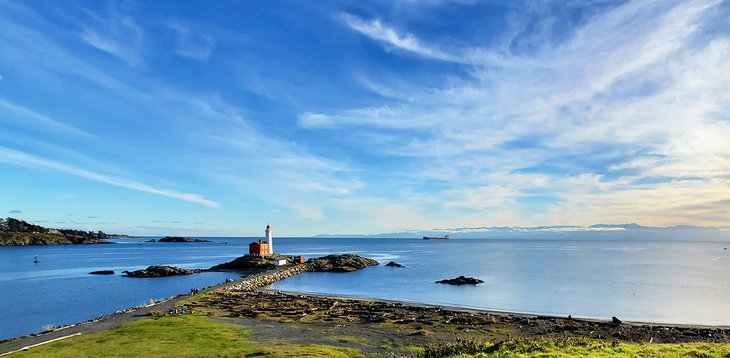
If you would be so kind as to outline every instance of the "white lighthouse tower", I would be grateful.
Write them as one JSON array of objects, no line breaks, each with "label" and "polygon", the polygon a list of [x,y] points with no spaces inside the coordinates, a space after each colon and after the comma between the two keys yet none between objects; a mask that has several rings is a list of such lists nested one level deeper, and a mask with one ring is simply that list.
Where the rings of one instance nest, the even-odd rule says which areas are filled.
[{"label": "white lighthouse tower", "polygon": [[274,254],[273,245],[272,230],[269,224],[268,223],[265,231],[266,239],[266,240],[268,244],[269,252],[269,254]]}]

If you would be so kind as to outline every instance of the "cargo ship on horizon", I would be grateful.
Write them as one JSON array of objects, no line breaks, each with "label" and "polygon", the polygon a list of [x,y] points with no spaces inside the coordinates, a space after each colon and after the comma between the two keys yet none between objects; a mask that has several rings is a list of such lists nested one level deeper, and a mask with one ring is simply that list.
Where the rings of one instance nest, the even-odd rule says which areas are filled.
[{"label": "cargo ship on horizon", "polygon": [[443,236],[445,237],[428,237],[424,236],[423,239],[424,240],[450,240],[450,236],[448,235]]}]

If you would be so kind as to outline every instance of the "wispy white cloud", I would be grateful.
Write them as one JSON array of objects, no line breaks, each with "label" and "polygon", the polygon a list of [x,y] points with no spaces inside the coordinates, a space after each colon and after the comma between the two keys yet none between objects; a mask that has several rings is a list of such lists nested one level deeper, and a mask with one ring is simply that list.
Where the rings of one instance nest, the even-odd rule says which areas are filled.
[{"label": "wispy white cloud", "polygon": [[[4,45],[3,57],[7,62],[9,66],[19,66],[17,79],[21,77],[31,81],[39,79],[48,85],[59,84],[72,77],[73,81],[91,82],[106,90],[111,90],[118,96],[137,99],[147,96],[146,91],[141,91],[130,84],[120,80],[112,75],[113,71],[103,70],[99,63],[85,57],[75,49],[62,42],[55,39],[49,34],[78,38],[79,34],[75,33],[67,34],[68,30],[40,16],[28,8],[20,4],[14,4],[0,12],[0,40]],[[24,68],[33,68],[32,76],[20,76]],[[5,2],[0,6],[8,6],[10,2]],[[87,16],[94,18],[93,14],[87,12]],[[29,18],[33,21],[20,21]],[[14,67],[8,67],[8,71]],[[75,82],[75,86],[81,85]]]},{"label": "wispy white cloud", "polygon": [[47,159],[9,148],[4,147],[0,147],[0,161],[10,164],[50,169],[99,182],[119,187],[142,192],[158,195],[203,205],[209,207],[218,207],[219,203],[207,199],[197,194],[186,193],[165,189],[156,188],[142,183],[100,174],[70,165]]},{"label": "wispy white cloud", "polygon": [[[419,39],[416,34],[397,30],[379,19],[370,21],[349,15],[341,17],[352,30],[390,46],[428,58],[462,63],[470,66],[470,75],[461,79],[452,78],[440,88],[423,89],[420,85],[390,90],[386,84],[366,84],[377,93],[408,93],[407,97],[389,96],[387,105],[328,111],[308,111],[298,117],[300,127],[333,131],[357,141],[365,131],[384,140],[359,142],[386,157],[398,156],[409,159],[406,172],[396,174],[403,180],[412,180],[412,172],[418,173],[419,181],[445,180],[450,186],[432,194],[439,202],[428,212],[403,216],[412,220],[399,228],[417,228],[437,217],[477,225],[489,222],[515,226],[528,222],[548,225],[569,220],[586,225],[600,221],[627,222],[642,220],[648,224],[670,225],[679,223],[728,224],[717,214],[718,205],[712,202],[729,197],[727,172],[730,168],[730,124],[730,90],[730,40],[722,33],[705,31],[719,0],[662,2],[631,1],[592,16],[563,41],[546,45],[528,56],[509,54],[502,49],[442,47]],[[423,203],[403,193],[408,207],[423,207]],[[532,193],[537,189],[551,194],[546,199]],[[474,211],[452,215],[455,207]],[[535,200],[544,200],[548,203],[535,210]],[[357,126],[357,137],[346,129]],[[704,210],[688,209],[687,203]],[[495,70],[493,65],[508,64]]]},{"label": "wispy white cloud", "polygon": [[[340,126],[345,125],[369,125],[387,128],[418,129],[432,127],[441,123],[446,113],[430,113],[426,111],[421,111],[409,106],[384,106],[380,107],[370,107],[347,110],[331,114],[306,112],[298,116],[298,124],[303,127],[308,128],[323,128]],[[458,114],[452,111],[451,116]]]},{"label": "wispy white cloud", "polygon": [[448,44],[446,48],[425,42],[412,33],[400,31],[378,19],[366,20],[354,15],[344,13],[339,16],[348,27],[368,37],[385,44],[391,49],[395,49],[431,59],[470,65],[512,67],[539,67],[544,65],[533,59],[516,56],[505,56],[501,49],[491,49],[479,47],[459,48]]},{"label": "wispy white cloud", "polygon": [[457,57],[434,47],[424,44],[412,34],[408,33],[400,33],[393,28],[382,23],[381,19],[368,20],[349,14],[341,14],[340,17],[350,28],[376,40],[383,42],[401,50],[403,50],[423,56],[446,61],[453,61],[458,62]]},{"label": "wispy white cloud", "polygon": [[177,54],[183,57],[201,61],[208,60],[215,46],[215,41],[212,36],[202,33],[198,30],[194,30],[184,24],[177,22],[171,22],[166,25],[176,32],[176,40],[175,49]]},{"label": "wispy white cloud", "polygon": [[[21,116],[27,120],[33,121],[36,125],[83,137],[90,138],[95,137],[89,133],[57,120],[36,111],[30,109],[10,102],[4,99],[0,98],[0,107]],[[4,116],[0,120],[9,118],[8,116]]]},{"label": "wispy white cloud", "polygon": [[[208,80],[230,70],[232,37],[224,29],[200,31],[185,17],[162,31],[163,39],[141,25],[149,24],[119,9],[85,14],[79,33],[63,34],[70,29],[53,22],[55,18],[0,11],[0,41],[6,46],[0,57],[47,94],[57,88],[73,88],[68,95],[80,98],[75,113],[88,113],[88,118],[72,118],[18,106],[20,96],[9,96],[0,109],[32,123],[72,134],[81,127],[109,140],[102,149],[81,153],[63,152],[77,145],[63,138],[33,138],[35,132],[1,128],[3,139],[2,162],[54,170],[107,184],[212,206],[218,204],[197,194],[182,193],[157,187],[192,187],[220,198],[230,214],[256,221],[270,215],[287,221],[300,233],[325,231],[366,232],[453,226],[587,224],[605,221],[659,224],[723,222],[722,199],[728,199],[729,77],[730,42],[725,33],[707,31],[709,14],[718,9],[717,1],[667,1],[614,2],[589,16],[557,38],[549,38],[557,5],[545,6],[537,26],[529,15],[514,21],[502,40],[485,44],[449,34],[419,33],[385,12],[373,17],[338,15],[339,25],[391,51],[386,60],[343,58],[343,67],[356,68],[355,81],[376,95],[325,105],[309,98],[331,94],[332,88],[302,81],[312,97],[303,96],[283,66],[272,65],[281,76],[246,67],[231,78],[230,85]],[[172,82],[177,74],[206,67],[155,51],[151,47],[196,60],[225,59],[215,76],[199,81]],[[398,54],[439,72],[422,84],[432,73],[413,68],[401,74],[382,70]],[[173,58],[180,67],[162,77],[133,70],[144,66],[148,54],[150,68]],[[107,167],[108,158],[119,158],[146,176],[136,177],[119,168]],[[158,167],[144,156],[152,151],[169,160]],[[265,98],[247,109],[252,92]],[[185,184],[164,183],[167,176],[185,180]],[[106,118],[98,108],[122,111]],[[294,110],[299,128],[287,127]],[[271,44],[275,54],[285,53],[278,44]],[[261,114],[279,104],[281,112]],[[303,52],[301,65],[313,59]],[[95,48],[123,61],[110,60]],[[254,39],[247,46],[267,46]],[[431,6],[449,1],[425,0]],[[517,47],[518,37],[530,46]]]},{"label": "wispy white cloud", "polygon": [[219,98],[193,98],[188,101],[194,103],[199,110],[207,124],[199,134],[206,139],[207,143],[219,153],[215,158],[201,158],[200,169],[210,177],[269,204],[293,211],[297,219],[313,221],[325,220],[324,210],[339,198],[355,196],[363,183],[354,176],[354,169],[346,163],[313,154],[303,147],[294,143],[284,141],[264,133],[249,120],[240,114],[241,110]]},{"label": "wispy white cloud", "polygon": [[130,67],[137,68],[144,68],[144,63],[142,55],[145,34],[142,27],[138,25],[130,15],[122,12],[118,9],[114,7],[110,7],[108,16],[101,15],[87,12],[91,21],[83,26],[79,35],[81,39],[90,45],[100,50],[116,57],[126,62]]},{"label": "wispy white cloud", "polygon": [[[0,26],[33,39],[32,44],[20,43],[12,48],[25,50],[16,54],[19,60],[35,59],[34,68],[42,67],[61,79],[82,77],[102,86],[104,93],[131,107],[144,109],[149,118],[127,118],[126,127],[134,120],[142,128],[160,129],[147,124],[169,120],[170,126],[165,128],[167,134],[174,132],[176,139],[185,143],[182,149],[170,141],[162,140],[155,144],[160,152],[175,153],[175,163],[167,163],[171,168],[181,164],[194,180],[202,180],[215,186],[214,191],[230,193],[225,198],[235,206],[244,201],[264,202],[263,215],[273,208],[289,210],[293,215],[286,220],[316,222],[326,219],[325,210],[331,198],[352,196],[363,184],[353,174],[348,164],[313,153],[304,145],[267,133],[265,125],[244,116],[246,109],[231,105],[214,94],[195,94],[153,77],[138,77],[131,71],[102,71],[106,64],[93,61],[58,44],[46,34],[24,25],[10,17]],[[3,151],[1,161],[18,165],[29,165],[56,170],[112,185],[212,206],[220,204],[197,194],[183,193],[124,179],[125,171],[119,168],[105,168],[103,164],[84,160],[81,166],[74,160],[72,165],[17,151],[11,152]],[[135,32],[130,27],[138,26],[133,19],[117,26],[119,31],[103,31],[106,21],[123,21],[126,15],[120,12],[121,20],[87,13],[91,19],[87,29],[111,40],[124,39],[123,30]],[[45,61],[43,56],[28,56],[27,52],[37,51],[41,48],[51,53],[55,61]],[[177,29],[192,37],[200,35],[184,25],[177,23]],[[145,171],[145,178],[159,176],[156,182],[164,182],[166,174],[157,174],[153,172]],[[206,51],[187,54],[202,60]],[[109,175],[85,169],[102,167]],[[116,124],[111,121],[101,127],[114,128]],[[148,133],[156,140],[161,138],[153,131]],[[140,141],[135,144],[143,147],[150,144]],[[140,47],[132,43],[132,52]],[[74,153],[63,153],[64,159]],[[144,36],[144,30],[140,28],[139,36]],[[211,52],[215,44],[211,36]],[[54,29],[54,24],[43,24]],[[129,143],[120,147],[128,148]]]}]

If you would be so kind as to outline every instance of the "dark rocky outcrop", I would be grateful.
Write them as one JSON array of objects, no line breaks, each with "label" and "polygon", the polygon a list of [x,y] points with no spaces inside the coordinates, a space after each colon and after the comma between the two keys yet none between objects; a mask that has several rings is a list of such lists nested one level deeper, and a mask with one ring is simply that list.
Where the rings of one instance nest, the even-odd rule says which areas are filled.
[{"label": "dark rocky outcrop", "polygon": [[[308,260],[304,265],[304,271],[317,272],[352,272],[370,266],[374,266],[379,264],[377,261],[352,254],[344,254],[340,255],[330,255]],[[209,271],[247,271],[253,269],[271,269],[275,268],[274,259],[284,259],[291,260],[291,257],[278,254],[273,255],[259,256],[245,255],[227,263],[217,265],[210,268]]]},{"label": "dark rocky outcrop", "polygon": [[389,267],[393,267],[402,268],[406,266],[400,264],[393,261],[389,261],[385,266]]},{"label": "dark rocky outcrop", "polygon": [[172,276],[179,275],[188,275],[200,272],[202,270],[195,269],[191,270],[172,266],[150,266],[146,269],[139,270],[133,271],[126,271],[122,272],[127,275],[125,276],[136,278],[151,278]]},{"label": "dark rocky outcrop", "polygon": [[483,282],[482,280],[474,278],[462,276],[452,279],[446,279],[438,281],[435,282],[437,283],[455,285],[475,285]]},{"label": "dark rocky outcrop", "polygon": [[318,272],[351,272],[370,266],[374,266],[379,264],[377,261],[352,254],[343,254],[339,255],[330,255],[314,259],[308,260],[306,264],[309,266],[309,271]]},{"label": "dark rocky outcrop", "polygon": [[160,239],[156,242],[212,242],[209,240],[191,238],[179,237],[172,236],[174,237],[167,236],[165,237]]},{"label": "dark rocky outcrop", "polygon": [[290,259],[288,256],[276,254],[263,256],[257,256],[245,255],[237,258],[232,261],[214,266],[209,269],[211,271],[247,271],[251,269],[270,269],[275,267],[274,262],[274,258],[279,259]]},{"label": "dark rocky outcrop", "polygon": [[[330,272],[349,272],[369,266],[378,265],[377,261],[350,254],[343,255],[331,255],[310,260],[303,264],[295,264],[284,267],[278,267],[273,270],[269,270],[260,274],[250,276],[243,280],[227,286],[227,290],[250,291],[273,283],[286,278],[309,271]],[[243,256],[231,262],[247,263],[255,259],[264,260],[267,258]],[[275,255],[284,258],[285,256],[279,255]]]},{"label": "dark rocky outcrop", "polygon": [[612,324],[618,325],[622,323],[622,321],[616,317],[614,315],[612,318]]},{"label": "dark rocky outcrop", "polygon": [[112,270],[102,270],[98,271],[94,271],[88,273],[90,274],[97,275],[114,275],[115,272]]}]

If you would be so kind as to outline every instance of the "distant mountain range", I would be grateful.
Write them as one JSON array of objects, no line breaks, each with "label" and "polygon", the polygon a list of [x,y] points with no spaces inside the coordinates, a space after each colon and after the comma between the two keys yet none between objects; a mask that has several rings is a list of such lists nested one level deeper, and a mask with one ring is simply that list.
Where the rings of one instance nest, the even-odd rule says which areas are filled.
[{"label": "distant mountain range", "polygon": [[316,237],[330,237],[419,238],[426,236],[442,236],[448,234],[453,239],[476,239],[480,238],[507,239],[525,238],[540,239],[560,239],[583,238],[608,239],[642,239],[681,240],[706,240],[710,241],[725,240],[730,241],[730,228],[706,227],[683,225],[664,227],[648,227],[633,223],[627,224],[597,224],[589,226],[573,226],[569,225],[553,226],[519,227],[482,227],[438,228],[422,231],[406,231],[364,235],[360,234],[321,234]]}]

